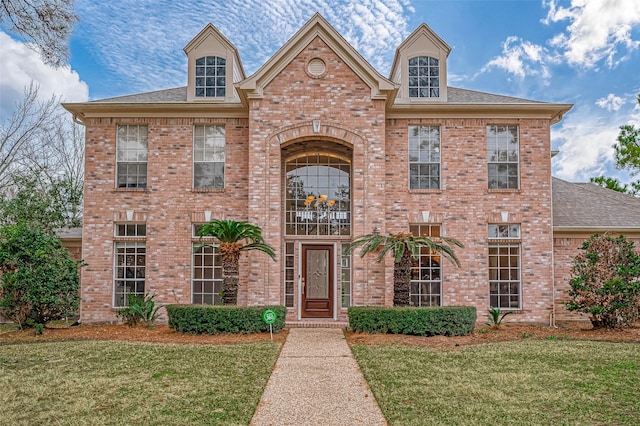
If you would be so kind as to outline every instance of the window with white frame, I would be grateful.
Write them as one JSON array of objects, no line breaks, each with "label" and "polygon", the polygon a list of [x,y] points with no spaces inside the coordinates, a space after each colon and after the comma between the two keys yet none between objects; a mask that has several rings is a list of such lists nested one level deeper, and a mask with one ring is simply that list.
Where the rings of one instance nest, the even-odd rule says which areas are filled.
[{"label": "window with white frame", "polygon": [[[411,270],[410,295],[411,304],[415,306],[441,306],[441,301],[442,285],[441,254],[426,247],[421,247],[418,258],[414,263]],[[410,233],[416,236],[440,237],[440,224],[415,224],[410,226]]]},{"label": "window with white frame", "polygon": [[429,126],[411,125],[409,129],[409,185],[410,189],[440,189],[440,126]]},{"label": "window with white frame", "polygon": [[222,125],[197,125],[194,127],[193,182],[194,188],[199,189],[208,189],[206,188],[220,189],[224,188],[225,148],[225,127]]},{"label": "window with white frame", "polygon": [[410,98],[436,98],[440,96],[440,76],[439,59],[428,56],[418,56],[408,59],[408,85]]},{"label": "window with white frame", "polygon": [[145,292],[146,258],[146,246],[145,242],[146,232],[146,224],[139,224],[128,223],[124,224],[116,224],[115,229],[114,290],[114,299],[113,303],[115,307],[121,307],[128,306],[130,295],[143,296]]},{"label": "window with white frame", "polygon": [[341,288],[341,304],[342,308],[347,308],[351,306],[352,300],[351,269],[352,271],[352,254],[350,250],[350,243],[342,243],[341,251],[340,264]]},{"label": "window with white frame", "polygon": [[284,282],[284,301],[285,307],[290,308],[294,307],[295,293],[294,295],[295,283],[295,258],[294,260],[295,251],[294,242],[285,242],[285,254],[284,259],[285,263],[284,268],[285,273]]},{"label": "window with white frame", "polygon": [[116,179],[118,188],[147,188],[147,161],[148,139],[148,126],[144,125],[117,125],[117,177]]},{"label": "window with white frame", "polygon": [[207,56],[196,59],[195,66],[195,97],[225,97],[226,91],[226,59],[214,56]]},{"label": "window with white frame", "polygon": [[204,304],[219,305],[223,303],[221,295],[223,288],[221,256],[216,245],[210,245],[194,244],[193,251],[192,274],[192,303],[197,304]]},{"label": "window with white frame", "polygon": [[489,125],[487,128],[487,148],[488,170],[488,189],[519,189],[519,133],[517,125]]},{"label": "window with white frame", "polygon": [[488,229],[489,246],[488,251],[490,307],[515,310],[521,308],[521,265],[520,224],[489,224]]}]

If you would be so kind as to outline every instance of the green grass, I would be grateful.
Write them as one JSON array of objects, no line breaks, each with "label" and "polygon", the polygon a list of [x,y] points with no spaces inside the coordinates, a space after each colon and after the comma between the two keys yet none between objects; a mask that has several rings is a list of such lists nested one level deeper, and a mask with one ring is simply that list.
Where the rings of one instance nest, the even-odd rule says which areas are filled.
[{"label": "green grass", "polygon": [[390,425],[597,425],[623,425],[640,424],[640,345],[597,342],[523,340],[514,342],[463,347],[450,350],[401,346],[373,346],[353,345],[352,350],[382,410]]},{"label": "green grass", "polygon": [[62,425],[140,425],[249,424],[277,358],[280,346],[270,342],[229,346],[171,345],[86,341],[7,345],[0,347],[0,424],[23,425],[41,424]]}]

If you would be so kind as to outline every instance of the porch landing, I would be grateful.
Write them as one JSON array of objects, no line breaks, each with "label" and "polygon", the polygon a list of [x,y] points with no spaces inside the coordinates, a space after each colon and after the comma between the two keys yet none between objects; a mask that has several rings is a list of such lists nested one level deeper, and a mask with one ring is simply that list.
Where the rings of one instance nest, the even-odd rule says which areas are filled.
[{"label": "porch landing", "polygon": [[314,320],[299,320],[291,321],[287,320],[285,323],[285,328],[333,328],[348,329],[348,322],[340,321],[329,320],[319,319]]}]

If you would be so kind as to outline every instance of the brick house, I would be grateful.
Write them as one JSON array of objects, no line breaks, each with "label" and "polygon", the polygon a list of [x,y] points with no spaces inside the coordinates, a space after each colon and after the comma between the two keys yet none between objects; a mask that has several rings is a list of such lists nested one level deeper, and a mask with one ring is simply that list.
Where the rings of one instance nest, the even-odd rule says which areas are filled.
[{"label": "brick house", "polygon": [[414,269],[411,298],[417,306],[474,305],[483,319],[490,305],[517,312],[513,321],[549,323],[558,308],[554,278],[554,242],[550,129],[572,105],[537,102],[447,86],[447,59],[451,48],[424,23],[397,48],[389,78],[380,75],[321,15],[315,15],[251,76],[246,76],[236,47],[210,23],[186,47],[188,82],[184,87],[82,103],[67,103],[64,107],[86,126],[85,200],[82,251],[87,267],[82,271],[82,318],[85,322],[115,320],[114,310],[126,303],[126,293],[153,293],[160,303],[220,303],[221,267],[215,248],[197,248],[196,227],[214,217],[244,221],[260,226],[267,242],[276,248],[277,262],[258,252],[242,255],[239,305],[281,304],[288,307],[287,321],[345,321],[349,305],[392,305],[393,262],[376,263],[374,257],[348,253],[350,240],[370,232],[443,235],[461,240],[465,247],[456,251],[462,265],[461,269],[442,261],[437,253],[423,252]]}]

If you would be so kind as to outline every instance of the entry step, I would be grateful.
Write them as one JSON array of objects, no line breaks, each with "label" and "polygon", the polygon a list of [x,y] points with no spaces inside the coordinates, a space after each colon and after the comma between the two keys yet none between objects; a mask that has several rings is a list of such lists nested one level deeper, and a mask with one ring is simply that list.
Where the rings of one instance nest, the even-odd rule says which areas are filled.
[{"label": "entry step", "polygon": [[348,322],[334,321],[330,321],[322,320],[324,321],[314,320],[302,320],[300,321],[286,321],[285,327],[290,328],[339,328],[344,329],[348,328]]}]

